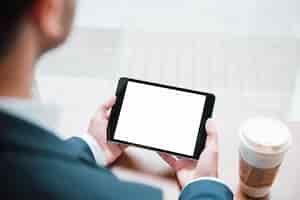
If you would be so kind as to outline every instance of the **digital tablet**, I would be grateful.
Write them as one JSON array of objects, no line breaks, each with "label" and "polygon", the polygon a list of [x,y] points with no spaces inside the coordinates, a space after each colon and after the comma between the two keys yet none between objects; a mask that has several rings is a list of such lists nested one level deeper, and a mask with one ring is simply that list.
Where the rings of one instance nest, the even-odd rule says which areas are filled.
[{"label": "digital tablet", "polygon": [[207,119],[211,117],[216,97],[212,94],[186,89],[154,83],[126,78],[122,78],[119,80],[116,94],[117,98],[116,102],[112,109],[107,130],[107,137],[109,141],[124,144],[132,145],[152,150],[171,154],[192,159],[198,159],[204,148],[207,136],[205,126]]}]

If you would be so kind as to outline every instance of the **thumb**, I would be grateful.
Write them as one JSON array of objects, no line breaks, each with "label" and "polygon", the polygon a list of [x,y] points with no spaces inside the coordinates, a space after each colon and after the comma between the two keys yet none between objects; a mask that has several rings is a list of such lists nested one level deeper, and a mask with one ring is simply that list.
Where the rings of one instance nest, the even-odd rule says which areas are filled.
[{"label": "thumb", "polygon": [[116,96],[112,96],[114,97],[111,97],[108,101],[101,105],[99,109],[98,110],[99,112],[101,117],[105,119],[109,118],[109,114],[110,115],[108,112],[113,106],[116,102],[116,98],[117,100]]},{"label": "thumb", "polygon": [[214,120],[210,119],[209,119],[206,124],[207,139],[205,148],[199,159],[198,163],[198,167],[202,173],[202,176],[207,176],[218,177],[218,148],[217,129]]},{"label": "thumb", "polygon": [[218,133],[216,125],[214,120],[212,119],[208,119],[206,123],[206,129],[207,135],[206,148],[211,149],[215,151],[218,151]]}]

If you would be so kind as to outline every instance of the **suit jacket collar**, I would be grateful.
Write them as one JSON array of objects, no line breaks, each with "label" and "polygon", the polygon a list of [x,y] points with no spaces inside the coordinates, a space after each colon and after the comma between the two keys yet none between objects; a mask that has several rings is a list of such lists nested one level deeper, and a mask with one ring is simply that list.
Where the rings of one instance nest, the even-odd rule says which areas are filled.
[{"label": "suit jacket collar", "polygon": [[30,123],[25,120],[21,119],[9,114],[0,111],[0,152],[28,152],[50,153],[70,157],[74,157],[73,152],[75,152],[72,146],[66,146],[65,143],[48,130]]},{"label": "suit jacket collar", "polygon": [[32,99],[27,100],[12,98],[4,97],[0,97],[0,111],[14,116],[20,119],[22,119],[30,123],[48,130],[52,134],[54,134],[59,137],[62,138],[60,134],[58,134],[59,121],[60,115],[60,111],[58,106],[54,104],[47,104],[43,103],[38,100]]}]

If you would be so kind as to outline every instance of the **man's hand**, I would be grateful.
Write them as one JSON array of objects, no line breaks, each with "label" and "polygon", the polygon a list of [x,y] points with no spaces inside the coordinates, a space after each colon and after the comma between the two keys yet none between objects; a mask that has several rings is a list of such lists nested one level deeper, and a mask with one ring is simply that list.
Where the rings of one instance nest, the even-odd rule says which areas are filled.
[{"label": "man's hand", "polygon": [[209,119],[206,124],[207,138],[206,145],[204,150],[201,155],[199,160],[197,161],[185,159],[177,159],[170,155],[164,153],[160,153],[160,155],[176,172],[179,184],[180,184],[181,188],[185,187],[189,183],[194,180],[198,178],[205,177],[218,177],[218,149],[217,134],[217,130],[213,121]]},{"label": "man's hand", "polygon": [[108,165],[112,164],[123,152],[127,146],[123,145],[116,144],[110,143],[107,142],[107,131],[108,121],[109,119],[112,106],[114,105],[116,101],[116,97],[112,97],[111,99],[102,105],[100,107],[91,121],[89,126],[88,133],[92,135],[96,140],[99,145],[102,149],[104,153],[106,159],[106,163],[104,164]]}]

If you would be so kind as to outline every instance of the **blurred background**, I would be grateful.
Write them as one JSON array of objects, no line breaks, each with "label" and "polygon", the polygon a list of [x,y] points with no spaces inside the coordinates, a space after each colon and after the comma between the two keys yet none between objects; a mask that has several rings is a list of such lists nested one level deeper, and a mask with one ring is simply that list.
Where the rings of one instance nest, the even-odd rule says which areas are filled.
[{"label": "blurred background", "polygon": [[300,58],[299,53],[300,49],[300,17],[299,13],[300,3],[296,0],[277,1],[271,0],[238,1],[200,0],[154,0],[150,1],[142,0],[80,0],[78,4],[78,9],[73,35],[62,49],[56,50],[42,60],[38,69],[37,80],[42,99],[54,101],[67,107],[74,106],[78,109],[88,109],[83,107],[88,107],[92,109],[104,99],[113,94],[118,76],[127,76],[170,84],[200,90],[208,90],[224,96],[217,104],[228,103],[235,106],[239,105],[245,109],[252,105],[255,111],[264,114],[276,115],[287,120],[300,120],[300,74],[299,70]]},{"label": "blurred background", "polygon": [[[54,102],[62,107],[62,117],[60,131],[72,135],[80,134],[86,130],[87,124],[98,105],[114,93],[118,78],[124,76],[174,85],[199,90],[209,91],[215,93],[217,97],[215,116],[222,134],[220,143],[221,149],[233,153],[232,157],[223,158],[221,150],[221,162],[237,162],[237,153],[238,140],[232,140],[232,145],[226,145],[226,139],[235,137],[242,121],[252,116],[261,115],[276,117],[288,122],[300,122],[300,0],[258,0],[244,1],[230,0],[224,1],[216,0],[115,0],[80,0],[78,4],[78,11],[72,36],[63,48],[54,51],[40,62],[36,77],[39,96],[46,102]],[[237,178],[232,179],[229,174],[234,174],[237,169],[237,164],[235,168],[223,167],[221,174],[231,185],[235,185]],[[293,184],[285,190],[293,190]],[[294,199],[281,196],[285,199]],[[277,184],[278,188],[283,185]]]}]

